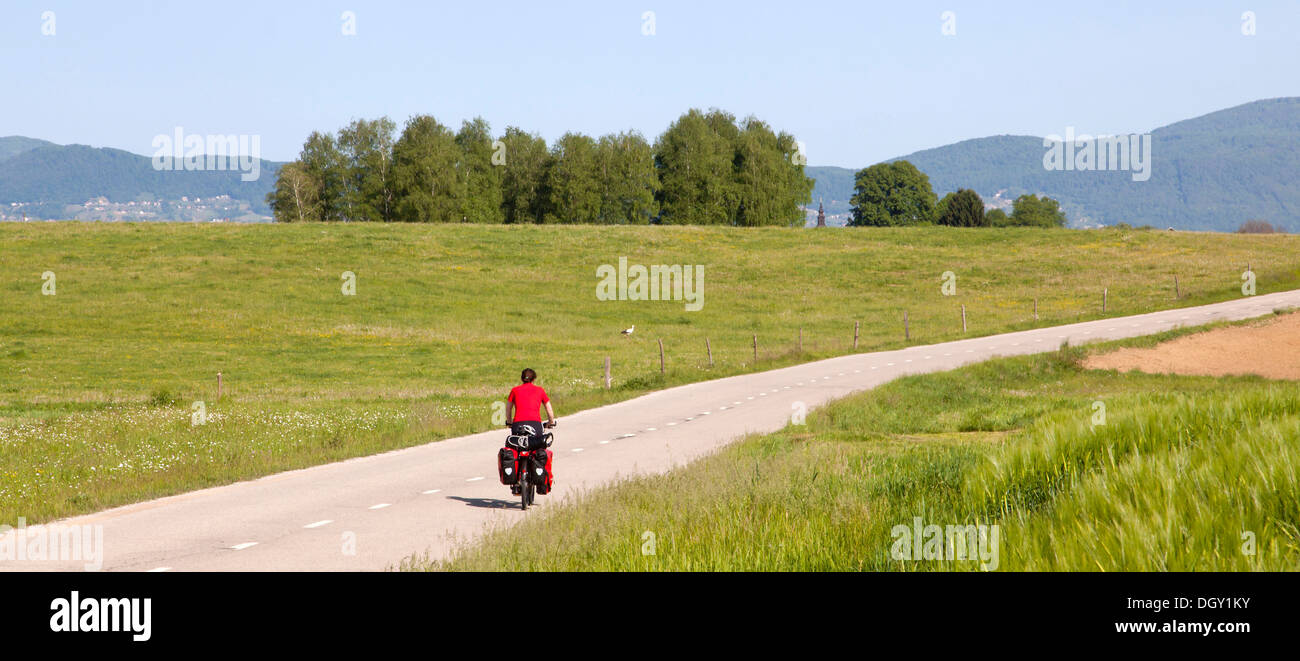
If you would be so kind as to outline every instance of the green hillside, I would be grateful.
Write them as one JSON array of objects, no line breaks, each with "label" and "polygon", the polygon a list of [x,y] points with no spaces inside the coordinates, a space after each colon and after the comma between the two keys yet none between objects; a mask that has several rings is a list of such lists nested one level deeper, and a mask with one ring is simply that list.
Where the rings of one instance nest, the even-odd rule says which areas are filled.
[{"label": "green hillside", "polygon": [[[1106,230],[1091,232],[1013,228],[998,232],[938,227],[819,232],[786,228],[364,224],[67,223],[0,223],[0,499],[0,523],[29,522],[493,428],[492,408],[526,365],[536,369],[562,415],[662,388],[853,352],[854,322],[860,322],[859,352],[904,347],[902,313],[908,311],[912,344],[963,338],[960,306],[965,304],[971,336],[1099,318],[1102,288],[1109,287],[1109,314],[1120,315],[1239,297],[1243,265],[1254,264],[1260,294],[1300,286],[1300,237]],[[598,300],[596,269],[626,256],[631,265],[703,265],[702,310],[688,311],[685,301]],[[191,405],[203,400],[212,423],[191,427]],[[958,276],[956,296],[942,295],[942,273]],[[614,388],[603,388],[603,362],[612,358]],[[344,272],[356,274],[355,296],[343,294]],[[1173,299],[1172,275],[1180,277],[1182,300]],[[658,340],[663,341],[667,369],[660,374]]]}]

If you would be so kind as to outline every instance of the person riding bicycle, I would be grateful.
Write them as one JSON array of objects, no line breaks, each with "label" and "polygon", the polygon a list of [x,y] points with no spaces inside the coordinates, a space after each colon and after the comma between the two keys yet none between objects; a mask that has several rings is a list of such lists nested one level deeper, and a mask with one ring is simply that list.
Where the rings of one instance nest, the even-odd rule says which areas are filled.
[{"label": "person riding bicycle", "polygon": [[547,477],[546,486],[548,491],[551,480],[551,453],[543,444],[544,428],[541,421],[540,410],[544,404],[547,417],[546,427],[554,427],[557,423],[549,397],[543,388],[535,384],[536,374],[532,368],[525,368],[520,375],[522,383],[511,390],[506,402],[506,424],[514,435],[526,435],[530,437],[530,450],[546,451],[548,459],[546,463]]}]

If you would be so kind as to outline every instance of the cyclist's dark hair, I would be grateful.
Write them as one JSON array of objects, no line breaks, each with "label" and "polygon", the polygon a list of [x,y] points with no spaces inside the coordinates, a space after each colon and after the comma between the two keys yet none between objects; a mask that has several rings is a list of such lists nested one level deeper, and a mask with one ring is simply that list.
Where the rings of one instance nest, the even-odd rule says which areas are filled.
[{"label": "cyclist's dark hair", "polygon": [[532,383],[536,378],[536,374],[534,370],[530,368],[525,368],[521,374],[521,378],[522,382],[527,383]]}]

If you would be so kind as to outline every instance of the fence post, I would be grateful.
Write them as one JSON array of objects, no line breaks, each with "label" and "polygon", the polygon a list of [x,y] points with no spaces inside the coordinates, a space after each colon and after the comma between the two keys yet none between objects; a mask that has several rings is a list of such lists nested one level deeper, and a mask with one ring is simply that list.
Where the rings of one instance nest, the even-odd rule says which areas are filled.
[{"label": "fence post", "polygon": [[1034,308],[1033,317],[1035,321],[1039,321],[1038,304],[1038,300],[1036,297],[1034,300]]},{"label": "fence post", "polygon": [[1103,315],[1107,310],[1108,288],[1103,288],[1103,304],[1102,309]]},{"label": "fence post", "polygon": [[664,351],[662,339],[658,339],[660,357],[661,367],[661,375],[666,374],[665,366]]},{"label": "fence post", "polygon": [[222,373],[218,371],[217,375],[218,387],[218,393],[217,398],[219,401],[222,397],[223,388],[223,384]]},{"label": "fence post", "polygon": [[855,351],[858,349],[859,339],[860,321],[855,321],[854,336],[853,347]]},{"label": "fence post", "polygon": [[907,311],[904,311],[903,317],[905,329],[905,340],[910,340],[910,329],[908,315]]},{"label": "fence post", "polygon": [[711,350],[711,344],[708,338],[706,338],[706,347],[710,369],[714,366],[714,363]]},{"label": "fence post", "polygon": [[755,333],[753,336],[753,357],[755,364],[757,360],[757,337]]},{"label": "fence post", "polygon": [[610,389],[612,380],[611,375],[611,361],[609,356],[606,356],[604,362],[604,376],[606,389]]},{"label": "fence post", "polygon": [[966,333],[967,327],[966,306],[962,303],[961,307],[962,325],[963,333]]},{"label": "fence post", "polygon": [[802,327],[800,327],[798,331],[798,353],[802,353],[803,349],[802,348]]},{"label": "fence post", "polygon": [[1175,296],[1175,300],[1178,300],[1180,297],[1180,289],[1179,285],[1178,276],[1174,274]]}]

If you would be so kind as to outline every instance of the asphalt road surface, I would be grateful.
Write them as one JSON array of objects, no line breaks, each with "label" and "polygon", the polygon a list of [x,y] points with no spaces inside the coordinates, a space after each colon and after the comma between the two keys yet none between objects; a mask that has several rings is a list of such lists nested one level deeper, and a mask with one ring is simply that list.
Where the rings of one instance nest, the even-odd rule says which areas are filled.
[{"label": "asphalt road surface", "polygon": [[[677,387],[596,409],[565,415],[564,402],[556,402],[562,424],[556,429],[556,489],[526,513],[496,475],[495,456],[507,433],[503,429],[145,502],[56,522],[66,526],[102,526],[104,571],[230,571],[383,570],[420,551],[438,559],[490,529],[542,513],[576,490],[597,487],[627,475],[659,473],[705,455],[748,433],[775,431],[788,423],[796,406],[812,407],[908,374],[942,371],[990,358],[1053,351],[1065,340],[1073,344],[1146,335],[1178,327],[1261,316],[1283,307],[1300,307],[1300,290],[1240,299],[1217,304],[835,358],[796,366]],[[0,570],[85,571],[85,560],[0,560]]]}]

